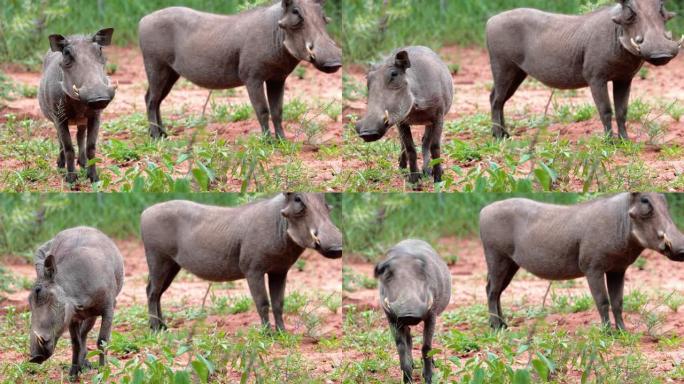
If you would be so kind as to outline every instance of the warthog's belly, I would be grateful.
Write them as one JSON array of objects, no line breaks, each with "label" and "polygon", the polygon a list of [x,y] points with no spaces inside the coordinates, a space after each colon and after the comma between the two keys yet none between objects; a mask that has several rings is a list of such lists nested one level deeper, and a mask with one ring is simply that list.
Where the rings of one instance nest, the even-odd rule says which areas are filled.
[{"label": "warthog's belly", "polygon": [[578,261],[576,257],[569,257],[566,255],[560,255],[556,253],[543,253],[531,251],[525,253],[517,252],[513,259],[521,268],[540,278],[550,280],[566,280],[578,278],[584,276],[583,272],[580,270]]}]

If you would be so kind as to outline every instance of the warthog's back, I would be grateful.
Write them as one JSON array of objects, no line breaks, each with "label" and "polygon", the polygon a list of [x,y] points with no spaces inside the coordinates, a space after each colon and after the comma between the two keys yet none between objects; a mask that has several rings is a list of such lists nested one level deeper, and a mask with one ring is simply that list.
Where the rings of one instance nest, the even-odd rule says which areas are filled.
[{"label": "warthog's back", "polygon": [[[514,63],[527,74],[549,86],[561,89],[570,89],[583,87],[588,84],[582,73],[586,53],[590,51],[598,54],[611,47],[609,39],[615,27],[605,9],[583,15],[567,15],[550,13],[528,8],[520,8],[498,14],[489,20],[486,27],[486,38],[493,70],[505,65],[505,61]],[[597,37],[605,37],[605,41]]]},{"label": "warthog's back", "polygon": [[[411,46],[411,47],[402,48],[407,51],[411,63],[411,67],[407,72],[411,87],[412,92],[416,98],[417,105],[422,108],[430,107],[435,103],[439,105],[446,114],[451,106],[453,95],[453,85],[451,75],[447,65],[444,62],[435,52],[428,48],[423,46]],[[390,60],[394,60],[396,53],[390,56]]]},{"label": "warthog's back", "polygon": [[36,254],[36,268],[39,272],[43,267],[44,257],[51,253],[55,258],[57,269],[57,276],[56,281],[66,289],[72,288],[76,292],[85,293],[89,291],[96,292],[103,290],[108,291],[115,296],[121,291],[123,284],[123,259],[117,247],[110,238],[95,228],[85,227],[77,227],[62,231],[50,241],[42,246]]}]

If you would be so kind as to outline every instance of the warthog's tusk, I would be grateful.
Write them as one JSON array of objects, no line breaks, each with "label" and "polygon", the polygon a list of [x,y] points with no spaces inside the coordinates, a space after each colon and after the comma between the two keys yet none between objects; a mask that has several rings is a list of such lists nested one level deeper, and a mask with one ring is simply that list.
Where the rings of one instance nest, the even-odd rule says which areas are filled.
[{"label": "warthog's tusk", "polygon": [[639,44],[637,44],[633,37],[632,39],[631,37],[630,42],[634,48],[635,48],[638,53],[641,53],[641,49]]},{"label": "warthog's tusk", "polygon": [[72,85],[72,89],[74,93],[75,96],[80,98],[80,96],[78,88],[74,85]]},{"label": "warthog's tusk", "polygon": [[316,235],[313,229],[310,229],[310,233],[316,245],[319,246],[320,244],[320,240]]},{"label": "warthog's tusk", "polygon": [[681,47],[684,43],[684,34],[680,40],[679,40],[678,44],[680,48],[681,48]]},{"label": "warthog's tusk", "polygon": [[316,59],[315,53],[313,51],[313,47],[311,43],[306,43],[306,49],[309,55],[310,60],[313,61]]},{"label": "warthog's tusk", "polygon": [[434,303],[433,297],[431,296],[430,295],[428,302],[428,310],[432,309],[432,307]]},{"label": "warthog's tusk", "polygon": [[384,119],[384,123],[385,125],[389,125],[390,117],[388,110],[385,110]]},{"label": "warthog's tusk", "polygon": [[116,79],[114,86],[113,84],[113,89],[116,90],[118,89],[119,85],[118,79],[117,81]]},{"label": "warthog's tusk", "polygon": [[38,342],[41,346],[44,344],[44,339],[34,330],[33,332],[36,337],[36,338]]},{"label": "warthog's tusk", "polygon": [[384,306],[387,311],[391,312],[390,304],[388,299],[386,296],[383,301]]}]

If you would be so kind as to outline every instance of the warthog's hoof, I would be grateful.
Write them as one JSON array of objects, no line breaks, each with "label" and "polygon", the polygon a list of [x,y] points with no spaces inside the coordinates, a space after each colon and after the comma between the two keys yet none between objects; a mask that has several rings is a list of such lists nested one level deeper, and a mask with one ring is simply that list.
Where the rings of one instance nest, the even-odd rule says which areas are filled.
[{"label": "warthog's hoof", "polygon": [[99,177],[96,170],[89,170],[88,173],[88,177],[91,182],[94,183],[99,181]]},{"label": "warthog's hoof", "polygon": [[78,176],[76,172],[67,172],[67,174],[65,176],[65,181],[68,183],[74,183],[78,180]]},{"label": "warthog's hoof", "polygon": [[151,127],[150,130],[150,134],[151,138],[155,139],[159,139],[163,138],[168,137],[168,135],[166,131],[157,127]]},{"label": "warthog's hoof", "polygon": [[492,132],[493,136],[497,139],[505,139],[510,137],[510,134],[504,129],[500,127],[497,126],[492,128]]}]

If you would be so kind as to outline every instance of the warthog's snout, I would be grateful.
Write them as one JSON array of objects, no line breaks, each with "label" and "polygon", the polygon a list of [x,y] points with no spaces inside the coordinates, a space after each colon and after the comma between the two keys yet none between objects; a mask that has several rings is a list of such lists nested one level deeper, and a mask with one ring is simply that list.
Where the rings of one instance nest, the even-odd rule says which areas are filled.
[{"label": "warthog's snout", "polygon": [[342,66],[342,54],[340,49],[331,40],[326,39],[322,45],[317,44],[315,47],[311,42],[306,43],[306,49],[308,56],[308,60],[319,70],[328,74],[337,72]]},{"label": "warthog's snout", "polygon": [[658,66],[662,66],[668,64],[675,56],[676,58],[677,53],[658,53],[652,55],[646,59],[648,62],[654,65]]},{"label": "warthog's snout", "polygon": [[40,364],[45,361],[52,356],[54,349],[54,343],[52,339],[46,339],[36,334],[32,339],[31,344],[31,356],[29,362]]},{"label": "warthog's snout", "polygon": [[342,257],[343,249],[341,232],[332,224],[324,227],[322,232],[312,230],[311,233],[315,243],[314,249],[326,258],[336,259]]},{"label": "warthog's snout", "polygon": [[384,297],[382,304],[386,312],[403,324],[408,325],[415,325],[421,322],[432,308],[434,301],[432,295],[428,293],[425,297],[420,297],[417,295],[409,295],[413,297],[398,297],[395,301],[391,302],[388,297]]},{"label": "warthog's snout", "polygon": [[337,246],[333,246],[326,248],[322,248],[319,246],[317,250],[320,253],[325,257],[330,258],[338,258],[342,257],[342,254],[343,250],[342,246],[339,246],[335,245]]},{"label": "warthog's snout", "polygon": [[684,236],[678,232],[669,235],[663,231],[659,231],[658,236],[660,240],[659,248],[658,250],[671,260],[680,262],[684,261]]},{"label": "warthog's snout", "polygon": [[79,89],[74,87],[73,91],[76,96],[90,108],[95,109],[105,109],[114,98],[116,87],[114,86],[103,86],[101,87],[93,88],[83,87]]},{"label": "warthog's snout", "polygon": [[369,124],[366,119],[363,120],[358,123],[355,128],[358,135],[366,142],[373,142],[381,139],[390,127],[390,123],[386,113],[383,121],[375,124]]}]

